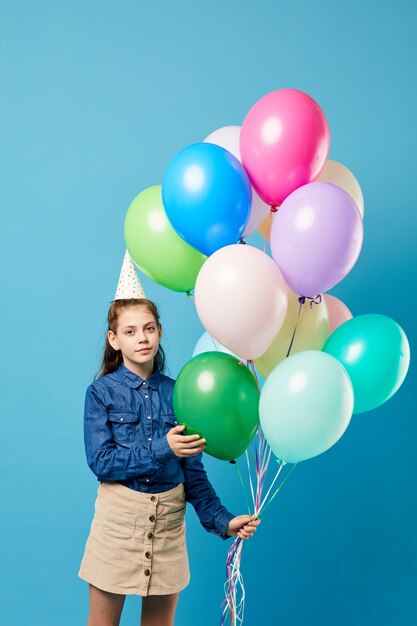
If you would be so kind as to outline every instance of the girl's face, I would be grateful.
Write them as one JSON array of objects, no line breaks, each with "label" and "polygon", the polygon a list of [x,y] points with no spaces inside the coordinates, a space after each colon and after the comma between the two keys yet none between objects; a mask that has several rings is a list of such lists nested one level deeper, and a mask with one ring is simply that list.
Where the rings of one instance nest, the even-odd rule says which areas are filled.
[{"label": "girl's face", "polygon": [[162,326],[156,322],[152,314],[148,311],[146,307],[138,305],[126,308],[121,311],[119,315],[116,333],[110,330],[108,332],[108,339],[111,346],[116,350],[120,349],[122,354],[125,366],[131,369],[137,369],[137,365],[146,369],[153,367],[154,358],[157,353],[162,333]]}]

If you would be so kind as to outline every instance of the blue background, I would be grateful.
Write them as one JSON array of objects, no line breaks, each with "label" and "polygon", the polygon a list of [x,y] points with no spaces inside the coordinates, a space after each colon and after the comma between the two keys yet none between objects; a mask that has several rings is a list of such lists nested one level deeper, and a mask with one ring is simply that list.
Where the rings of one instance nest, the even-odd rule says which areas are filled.
[{"label": "blue background", "polygon": [[[76,577],[92,517],[97,484],[84,459],[82,424],[84,392],[99,364],[109,302],[113,299],[124,251],[123,220],[130,202],[143,188],[160,183],[169,160],[182,148],[224,125],[239,124],[255,101],[271,90],[289,86],[308,92],[323,107],[331,128],[331,157],[347,165],[360,181],[365,197],[365,239],[360,259],[348,277],[332,291],[357,314],[379,312],[397,319],[415,347],[416,223],[416,6],[415,2],[347,1],[189,1],[97,0],[64,2],[2,2],[0,12],[1,125],[0,130],[2,326],[1,570],[0,622],[9,626],[70,626],[87,623],[88,585]],[[326,454],[299,465],[269,509],[255,538],[245,544],[242,565],[247,593],[245,625],[334,626],[410,626],[417,621],[417,482],[415,444],[417,433],[414,363],[399,393],[380,409],[354,417],[343,439]],[[192,581],[179,600],[176,625],[217,625],[223,596],[224,564],[228,543],[204,532],[191,508],[187,514]],[[192,301],[142,278],[145,292],[160,305],[171,376],[188,360],[202,331]],[[223,502],[236,513],[245,513],[244,497],[233,466],[205,457],[209,475]],[[130,596],[126,603],[121,625],[139,623],[140,598]],[[263,245],[256,234],[249,243]]]}]

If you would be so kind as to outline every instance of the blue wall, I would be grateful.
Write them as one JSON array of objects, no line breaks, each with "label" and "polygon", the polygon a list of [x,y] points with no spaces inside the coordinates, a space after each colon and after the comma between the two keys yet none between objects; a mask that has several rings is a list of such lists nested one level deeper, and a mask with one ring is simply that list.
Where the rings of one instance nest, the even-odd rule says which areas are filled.
[{"label": "blue wall", "polygon": [[[340,2],[216,0],[208,2],[121,0],[60,1],[3,2],[0,7],[0,167],[2,279],[2,384],[1,517],[2,559],[0,622],[12,626],[71,626],[85,623],[88,609],[87,584],[76,577],[92,515],[97,482],[85,463],[82,434],[83,394],[98,366],[108,305],[113,297],[124,252],[123,221],[128,205],[138,192],[161,181],[169,159],[180,149],[227,124],[240,124],[253,103],[270,90],[289,86],[308,92],[323,107],[331,127],[331,157],[347,165],[359,179],[365,196],[365,239],[361,257],[350,275],[333,291],[356,313],[383,312],[400,322],[415,347],[416,224],[416,3],[377,0]],[[334,626],[410,626],[417,621],[417,484],[415,444],[417,437],[415,368],[413,364],[401,391],[380,409],[354,417],[343,439],[324,455],[299,465],[268,511],[255,539],[245,543],[243,565],[247,595],[245,625]],[[227,544],[204,532],[191,509],[187,516],[192,582],[180,597],[176,625],[214,626],[220,617]],[[178,375],[202,330],[191,300],[143,279],[145,292],[160,305],[171,376]],[[245,513],[244,497],[234,467],[207,457],[205,466],[224,503],[236,513]],[[138,624],[139,598],[128,597],[121,625]],[[250,243],[262,245],[257,234]]]}]

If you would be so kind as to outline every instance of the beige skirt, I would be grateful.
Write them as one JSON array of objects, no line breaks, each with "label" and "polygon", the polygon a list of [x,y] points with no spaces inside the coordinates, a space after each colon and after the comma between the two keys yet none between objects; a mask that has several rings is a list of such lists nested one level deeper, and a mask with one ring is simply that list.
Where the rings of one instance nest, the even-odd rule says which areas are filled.
[{"label": "beige skirt", "polygon": [[179,592],[187,586],[190,580],[190,575],[185,533],[186,529],[185,515],[186,505],[184,487],[182,483],[170,490],[156,494],[138,492],[118,483],[100,483],[95,504],[95,513],[78,575],[82,579],[105,591],[121,594],[135,594],[140,596],[169,594]]}]

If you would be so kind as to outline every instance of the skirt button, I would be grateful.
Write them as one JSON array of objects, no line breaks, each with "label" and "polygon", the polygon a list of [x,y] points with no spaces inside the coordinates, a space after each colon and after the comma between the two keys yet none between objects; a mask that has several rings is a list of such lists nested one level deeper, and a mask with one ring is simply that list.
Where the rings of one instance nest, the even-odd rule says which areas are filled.
[{"label": "skirt button", "polygon": [[150,576],[150,571],[149,569],[145,569],[144,571],[144,575],[146,576]]},{"label": "skirt button", "polygon": [[151,558],[151,552],[147,551],[145,554],[146,558],[149,559]]},{"label": "skirt button", "polygon": [[149,521],[154,522],[156,518],[154,517],[156,516],[152,515],[149,517]]},{"label": "skirt button", "polygon": [[153,538],[153,534],[154,533],[150,532],[147,534],[147,538],[149,539],[152,539]]}]

